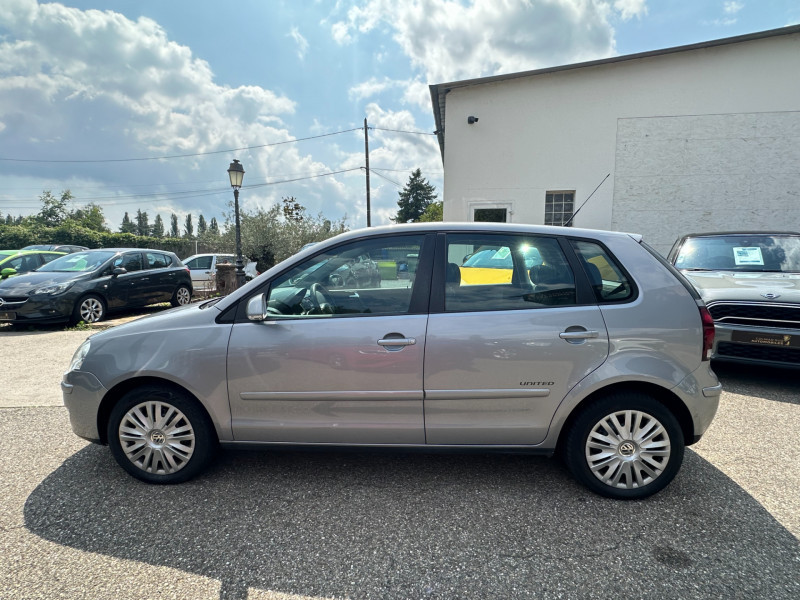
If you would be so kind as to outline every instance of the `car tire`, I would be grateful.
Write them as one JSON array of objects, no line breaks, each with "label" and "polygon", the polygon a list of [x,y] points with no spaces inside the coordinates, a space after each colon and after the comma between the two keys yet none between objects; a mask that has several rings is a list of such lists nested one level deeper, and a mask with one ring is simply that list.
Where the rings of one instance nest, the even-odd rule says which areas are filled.
[{"label": "car tire", "polygon": [[191,301],[191,297],[192,293],[190,288],[185,285],[180,285],[175,291],[170,302],[173,307],[188,305]]},{"label": "car tire", "polygon": [[79,299],[77,303],[74,305],[73,312],[70,319],[70,323],[74,325],[82,321],[86,323],[93,323],[98,322],[104,319],[106,315],[106,307],[105,303],[101,297],[94,295],[88,295]]},{"label": "car tire", "polygon": [[132,390],[124,395],[111,411],[107,430],[108,442],[113,456],[121,467],[136,478],[149,483],[166,484],[180,483],[193,477],[203,470],[213,458],[218,444],[216,434],[208,416],[195,399],[184,392],[167,387],[149,385]]},{"label": "car tire", "polygon": [[656,493],[665,487],[673,480],[681,466],[684,454],[684,439],[682,430],[675,416],[663,405],[653,398],[644,394],[625,392],[607,396],[591,404],[580,413],[568,431],[564,449],[565,462],[575,478],[591,490],[603,496],[619,499],[641,499]]}]

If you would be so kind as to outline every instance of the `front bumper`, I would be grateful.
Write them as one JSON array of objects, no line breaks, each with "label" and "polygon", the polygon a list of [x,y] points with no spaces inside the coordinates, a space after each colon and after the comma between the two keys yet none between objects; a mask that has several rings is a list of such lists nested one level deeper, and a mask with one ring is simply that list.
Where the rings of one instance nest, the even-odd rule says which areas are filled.
[{"label": "front bumper", "polygon": [[72,371],[64,374],[61,384],[63,400],[68,411],[73,432],[80,437],[95,443],[100,443],[101,437],[98,427],[98,414],[102,400],[108,390],[91,373],[79,371]]},{"label": "front bumper", "polygon": [[783,366],[800,367],[800,330],[788,328],[753,327],[740,325],[728,325],[715,323],[715,339],[712,355],[713,360],[743,362],[776,366]]}]

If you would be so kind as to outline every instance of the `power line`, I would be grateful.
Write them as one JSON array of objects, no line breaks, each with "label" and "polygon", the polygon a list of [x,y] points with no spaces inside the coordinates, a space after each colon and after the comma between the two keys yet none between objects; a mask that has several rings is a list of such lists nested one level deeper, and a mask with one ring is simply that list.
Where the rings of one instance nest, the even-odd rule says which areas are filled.
[{"label": "power line", "polygon": [[429,132],[415,131],[392,129],[376,127],[368,127],[371,129],[378,131],[383,131],[390,132],[411,134],[420,135],[432,135],[430,136],[436,135],[435,132]]},{"label": "power line", "polygon": [[321,138],[362,130],[364,128],[360,127],[330,133],[284,141],[238,148],[198,153],[170,155],[151,157],[112,159],[72,159],[64,160],[42,159],[24,159],[0,157],[0,161],[9,162],[34,163],[110,163],[137,162],[183,158],[189,158],[258,149]]},{"label": "power line", "polygon": [[[109,196],[99,196],[81,197],[80,203],[90,203],[102,200],[106,205],[121,206],[147,200],[157,200],[164,201],[190,197],[195,198],[222,194],[230,191],[228,187],[207,189],[187,190],[176,192],[156,192],[144,194],[136,194]],[[276,181],[241,186],[243,190],[252,189],[295,182],[305,180],[331,176],[361,170],[362,166],[347,169],[292,178]],[[11,209],[18,210],[29,208],[29,206],[3,206],[5,210]],[[116,200],[123,200],[121,203]]]}]

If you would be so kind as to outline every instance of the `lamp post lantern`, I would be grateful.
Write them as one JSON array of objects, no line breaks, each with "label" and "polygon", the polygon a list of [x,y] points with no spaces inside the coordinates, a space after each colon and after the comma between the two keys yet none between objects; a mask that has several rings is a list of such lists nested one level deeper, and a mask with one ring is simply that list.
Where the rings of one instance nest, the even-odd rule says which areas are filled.
[{"label": "lamp post lantern", "polygon": [[241,247],[240,215],[239,212],[239,190],[242,186],[243,176],[245,172],[242,166],[236,158],[230,165],[228,171],[230,182],[234,192],[235,210],[235,226],[236,260],[235,264],[236,274],[236,287],[239,288],[243,286],[245,282],[244,266]]}]

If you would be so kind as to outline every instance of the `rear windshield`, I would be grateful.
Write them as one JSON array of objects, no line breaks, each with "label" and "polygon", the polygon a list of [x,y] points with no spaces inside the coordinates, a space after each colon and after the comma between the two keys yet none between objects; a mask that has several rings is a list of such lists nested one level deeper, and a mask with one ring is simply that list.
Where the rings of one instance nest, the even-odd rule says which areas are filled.
[{"label": "rear windshield", "polygon": [[760,234],[750,235],[721,235],[687,238],[675,259],[675,266],[680,269],[689,270],[714,270],[770,272],[800,272],[800,236]]}]

